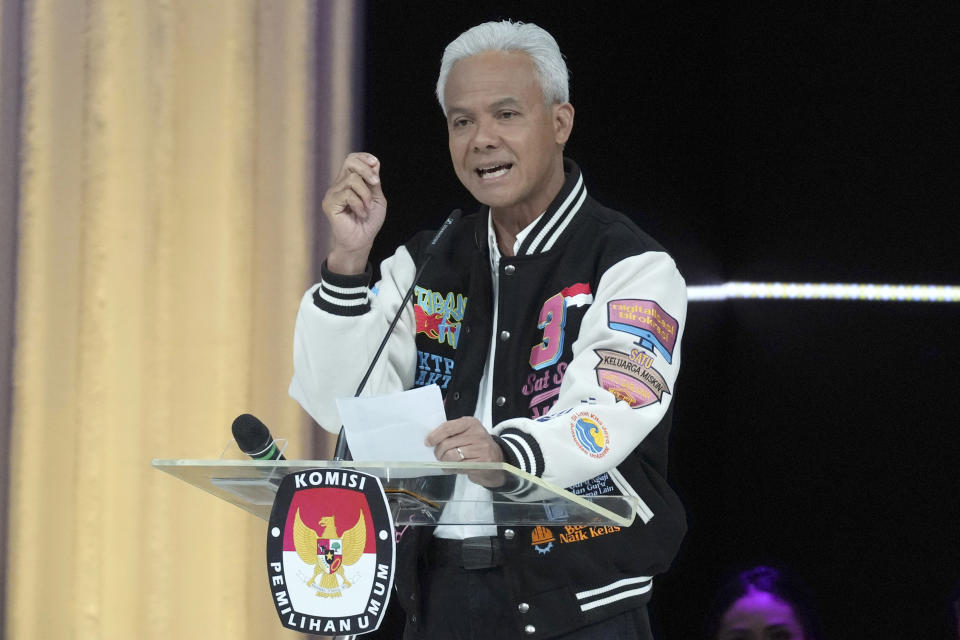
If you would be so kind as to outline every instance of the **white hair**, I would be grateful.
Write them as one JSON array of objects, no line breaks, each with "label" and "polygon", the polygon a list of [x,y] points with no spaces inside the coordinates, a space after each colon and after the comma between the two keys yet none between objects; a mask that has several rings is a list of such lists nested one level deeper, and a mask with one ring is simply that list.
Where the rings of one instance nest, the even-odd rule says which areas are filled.
[{"label": "white hair", "polygon": [[568,70],[556,41],[547,31],[534,24],[506,20],[499,22],[489,22],[478,25],[464,32],[447,46],[443,54],[436,90],[437,98],[446,116],[447,110],[444,98],[445,87],[450,72],[455,63],[462,59],[488,51],[526,52],[534,63],[539,82],[547,105],[569,102],[569,79]]}]

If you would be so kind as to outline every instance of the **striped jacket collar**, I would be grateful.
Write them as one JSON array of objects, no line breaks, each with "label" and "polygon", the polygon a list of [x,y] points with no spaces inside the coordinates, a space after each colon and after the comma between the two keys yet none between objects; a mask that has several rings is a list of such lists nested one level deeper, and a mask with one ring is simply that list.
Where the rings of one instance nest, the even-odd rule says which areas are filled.
[{"label": "striped jacket collar", "polygon": [[[586,190],[579,167],[570,159],[564,158],[565,181],[560,191],[543,214],[532,224],[516,252],[516,256],[527,256],[543,253],[550,250],[560,238],[582,206],[587,196]],[[486,221],[488,216],[481,216],[482,220]],[[489,207],[485,207],[487,214],[489,214]]]}]

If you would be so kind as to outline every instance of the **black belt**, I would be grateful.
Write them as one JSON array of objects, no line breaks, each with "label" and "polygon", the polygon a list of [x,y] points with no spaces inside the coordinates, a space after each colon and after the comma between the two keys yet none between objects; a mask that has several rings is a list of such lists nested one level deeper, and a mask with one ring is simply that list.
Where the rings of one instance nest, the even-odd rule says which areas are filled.
[{"label": "black belt", "polygon": [[496,537],[473,537],[460,540],[439,538],[434,537],[431,541],[428,548],[428,557],[431,564],[435,566],[457,566],[469,570],[486,569],[501,566],[503,562],[500,540]]}]

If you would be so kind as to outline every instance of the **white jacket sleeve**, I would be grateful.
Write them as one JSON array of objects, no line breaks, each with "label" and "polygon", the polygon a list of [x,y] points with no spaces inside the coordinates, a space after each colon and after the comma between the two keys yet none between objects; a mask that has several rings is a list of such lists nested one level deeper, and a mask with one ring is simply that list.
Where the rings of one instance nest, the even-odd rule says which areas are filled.
[{"label": "white jacket sleeve", "polygon": [[663,418],[671,400],[679,370],[681,338],[686,319],[686,286],[672,259],[663,252],[650,252],[627,258],[607,270],[598,283],[593,302],[585,314],[556,401],[548,414],[537,419],[511,418],[500,423],[493,428],[516,458],[517,466],[557,486],[568,487],[611,470],[624,460]]},{"label": "white jacket sleeve", "polygon": [[[289,389],[290,395],[327,431],[337,433],[341,425],[335,399],[353,396],[414,276],[414,263],[407,249],[402,246],[380,266],[382,279],[373,289],[369,289],[370,271],[360,276],[342,276],[322,270],[321,282],[310,288],[301,300],[294,332],[294,373]],[[361,395],[370,396],[400,391],[412,387],[416,358],[413,306],[408,303]]]}]

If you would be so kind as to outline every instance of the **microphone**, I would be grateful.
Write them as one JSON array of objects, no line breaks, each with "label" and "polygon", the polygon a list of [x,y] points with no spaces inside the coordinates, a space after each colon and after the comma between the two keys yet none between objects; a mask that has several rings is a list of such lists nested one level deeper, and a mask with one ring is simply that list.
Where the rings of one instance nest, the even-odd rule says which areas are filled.
[{"label": "microphone", "polygon": [[235,419],[232,424],[232,431],[236,442],[241,450],[255,460],[285,460],[268,429],[259,419],[250,414],[242,414]]},{"label": "microphone", "polygon": [[426,250],[427,258],[416,275],[419,276],[424,266],[431,256],[442,254],[448,247],[451,241],[451,236],[448,230],[451,227],[458,221],[461,216],[461,210],[455,208],[441,226],[429,244]]},{"label": "microphone", "polygon": [[[461,218],[461,209],[454,209],[441,226],[425,249],[425,258],[416,272],[413,280],[387,330],[370,364],[357,389],[354,397],[359,397],[375,366],[406,305],[411,298],[420,276],[432,257],[442,254],[448,250],[452,235],[449,229]],[[344,431],[342,427],[336,445],[334,460],[351,460]]]}]

